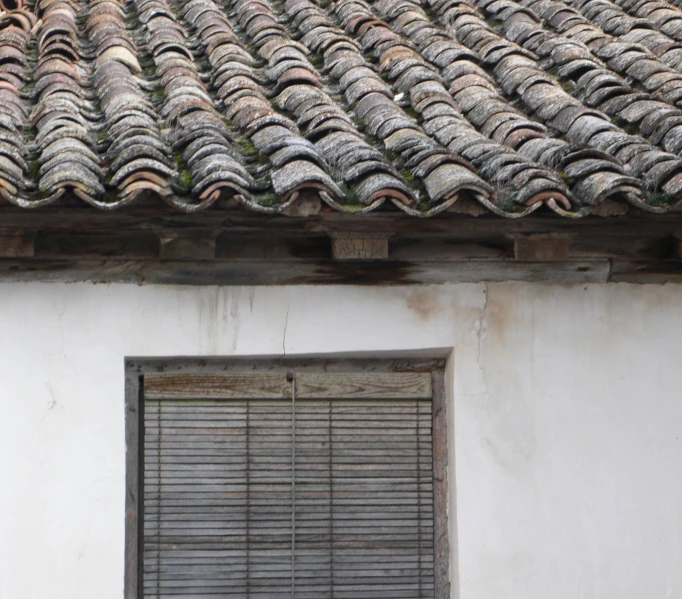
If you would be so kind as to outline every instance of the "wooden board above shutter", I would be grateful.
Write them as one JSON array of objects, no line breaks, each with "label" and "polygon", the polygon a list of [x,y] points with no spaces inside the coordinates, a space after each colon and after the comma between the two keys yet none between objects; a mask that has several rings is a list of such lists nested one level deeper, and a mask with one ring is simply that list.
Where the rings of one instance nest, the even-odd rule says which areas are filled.
[{"label": "wooden board above shutter", "polygon": [[432,395],[431,373],[311,373],[303,372],[296,374],[296,399],[320,399],[329,398],[350,399],[354,398],[365,399],[430,399]]},{"label": "wooden board above shutter", "polygon": [[[291,398],[291,385],[287,380],[286,373],[252,373],[154,373],[145,375],[145,398],[150,399],[185,399],[189,398],[216,399],[264,399]],[[297,399],[346,398],[383,399],[429,399],[432,395],[431,373],[314,373],[302,372],[295,375]]]},{"label": "wooden board above shutter", "polygon": [[281,399],[291,398],[291,385],[287,380],[286,373],[246,373],[152,373],[144,376],[144,394],[146,399]]}]

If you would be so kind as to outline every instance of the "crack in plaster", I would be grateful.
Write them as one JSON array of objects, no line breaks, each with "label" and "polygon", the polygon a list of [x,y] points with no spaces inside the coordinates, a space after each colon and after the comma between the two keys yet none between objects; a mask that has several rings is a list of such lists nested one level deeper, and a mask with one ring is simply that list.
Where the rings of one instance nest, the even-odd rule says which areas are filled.
[{"label": "crack in plaster", "polygon": [[286,356],[286,340],[288,325],[289,315],[289,311],[290,305],[288,301],[287,304],[287,308],[284,326],[283,332],[282,347],[282,357]]},{"label": "crack in plaster", "polygon": [[51,400],[48,405],[47,409],[42,417],[41,422],[43,422],[51,411],[56,408],[58,404],[56,396],[51,384],[48,380],[47,387],[51,397]]},{"label": "crack in plaster", "polygon": [[57,319],[59,324],[59,339],[60,349],[59,354],[53,354],[48,357],[55,357],[58,355],[63,358],[66,356],[65,346],[65,342],[66,332],[64,324],[64,317],[66,310],[66,303],[64,299],[62,302],[61,310],[58,315]]}]

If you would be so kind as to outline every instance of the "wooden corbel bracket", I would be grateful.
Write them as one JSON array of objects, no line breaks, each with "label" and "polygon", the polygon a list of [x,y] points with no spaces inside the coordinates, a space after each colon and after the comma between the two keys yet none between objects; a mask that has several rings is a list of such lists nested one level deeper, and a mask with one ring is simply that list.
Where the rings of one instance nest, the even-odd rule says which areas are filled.
[{"label": "wooden corbel bracket", "polygon": [[389,247],[388,240],[391,234],[387,233],[357,232],[330,232],[328,233],[332,246],[332,255],[333,259],[341,261],[348,260],[386,260],[389,256]]},{"label": "wooden corbel bracket", "polygon": [[570,252],[570,247],[573,236],[572,234],[563,234],[551,233],[545,234],[540,233],[536,234],[525,234],[511,235],[507,237],[510,243],[510,251],[514,259],[518,261],[541,262],[559,262],[568,260]]}]

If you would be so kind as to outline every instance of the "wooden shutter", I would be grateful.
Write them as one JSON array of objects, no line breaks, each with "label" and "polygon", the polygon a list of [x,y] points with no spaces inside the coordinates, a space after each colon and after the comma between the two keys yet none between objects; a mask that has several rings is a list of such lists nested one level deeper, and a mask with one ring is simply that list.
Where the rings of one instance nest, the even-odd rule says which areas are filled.
[{"label": "wooden shutter", "polygon": [[360,373],[326,374],[298,373],[288,382],[286,373],[250,374],[157,374],[144,376],[143,597],[155,598],[334,599],[422,599],[434,598],[433,461],[431,375],[419,373]]}]

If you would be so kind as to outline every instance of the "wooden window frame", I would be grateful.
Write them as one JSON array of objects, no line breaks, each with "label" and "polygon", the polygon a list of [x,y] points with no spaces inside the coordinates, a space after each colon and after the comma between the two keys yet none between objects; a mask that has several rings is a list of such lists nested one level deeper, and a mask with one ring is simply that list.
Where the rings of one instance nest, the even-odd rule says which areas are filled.
[{"label": "wooden window frame", "polygon": [[253,357],[211,357],[207,358],[126,358],[125,363],[125,434],[126,456],[124,599],[142,599],[142,532],[144,528],[142,507],[144,471],[144,375],[151,373],[193,373],[200,374],[224,372],[287,372],[292,369],[298,372],[385,372],[430,372],[432,376],[434,532],[434,579],[436,599],[451,599],[450,553],[448,527],[448,505],[449,497],[448,472],[447,403],[445,387],[445,359],[378,359],[288,358],[272,359]]}]

